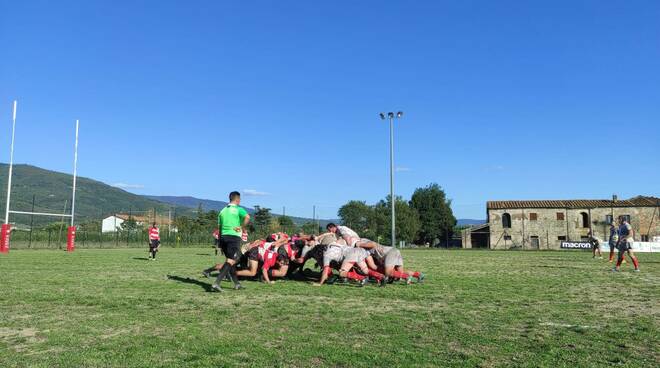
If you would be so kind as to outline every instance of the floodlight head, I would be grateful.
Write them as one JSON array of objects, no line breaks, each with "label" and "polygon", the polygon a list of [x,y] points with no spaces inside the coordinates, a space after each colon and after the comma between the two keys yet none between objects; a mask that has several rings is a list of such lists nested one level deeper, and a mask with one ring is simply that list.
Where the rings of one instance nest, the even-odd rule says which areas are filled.
[{"label": "floodlight head", "polygon": [[379,115],[381,119],[385,120],[386,117],[384,113],[381,112]]},{"label": "floodlight head", "polygon": [[389,112],[388,115],[388,116],[390,119],[394,117],[394,113],[393,112]]},{"label": "floodlight head", "polygon": [[401,118],[403,116],[403,112],[402,111],[398,111],[400,112],[397,112],[397,118]]}]

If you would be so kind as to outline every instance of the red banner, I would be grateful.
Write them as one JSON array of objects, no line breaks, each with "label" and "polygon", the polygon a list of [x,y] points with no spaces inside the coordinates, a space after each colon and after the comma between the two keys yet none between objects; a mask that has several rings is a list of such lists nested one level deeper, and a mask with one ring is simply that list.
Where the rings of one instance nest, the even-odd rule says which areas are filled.
[{"label": "red banner", "polygon": [[0,253],[8,253],[9,249],[10,238],[11,226],[10,224],[4,224],[1,226],[0,233]]},{"label": "red banner", "polygon": [[75,226],[70,226],[69,228],[68,226],[67,241],[67,252],[71,252],[75,250],[75,246],[76,228]]}]

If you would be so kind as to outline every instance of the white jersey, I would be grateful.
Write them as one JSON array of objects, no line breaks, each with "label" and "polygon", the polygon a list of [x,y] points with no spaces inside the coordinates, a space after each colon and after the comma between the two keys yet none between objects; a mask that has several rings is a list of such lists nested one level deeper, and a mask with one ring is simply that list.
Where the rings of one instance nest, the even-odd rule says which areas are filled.
[{"label": "white jersey", "polygon": [[353,246],[361,239],[357,233],[353,230],[345,226],[337,226],[337,233],[340,237],[344,239],[348,245]]},{"label": "white jersey", "polygon": [[323,266],[326,267],[331,265],[329,264],[333,261],[340,263],[344,260],[344,252],[345,246],[335,245],[330,245],[324,253],[323,258]]}]

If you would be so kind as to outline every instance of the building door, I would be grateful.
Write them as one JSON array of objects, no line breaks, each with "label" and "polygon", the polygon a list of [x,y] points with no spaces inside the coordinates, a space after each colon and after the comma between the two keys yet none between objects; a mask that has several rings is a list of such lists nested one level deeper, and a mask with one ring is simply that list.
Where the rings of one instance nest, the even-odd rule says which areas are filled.
[{"label": "building door", "polygon": [[532,249],[539,249],[540,245],[539,237],[537,236],[531,236],[531,245]]}]

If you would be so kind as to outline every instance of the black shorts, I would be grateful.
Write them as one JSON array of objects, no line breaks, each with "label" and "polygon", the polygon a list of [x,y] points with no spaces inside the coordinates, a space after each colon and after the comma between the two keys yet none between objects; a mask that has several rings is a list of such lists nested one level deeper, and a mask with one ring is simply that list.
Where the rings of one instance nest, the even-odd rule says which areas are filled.
[{"label": "black shorts", "polygon": [[240,248],[241,242],[241,238],[237,236],[223,235],[220,239],[220,247],[224,255],[229,259],[236,261],[240,260],[241,254]]},{"label": "black shorts", "polygon": [[620,241],[617,247],[620,252],[624,252],[629,250],[632,249],[632,243],[630,242],[624,241]]},{"label": "black shorts", "polygon": [[156,249],[160,245],[160,241],[158,240],[151,240],[150,243],[150,250],[152,250]]}]

